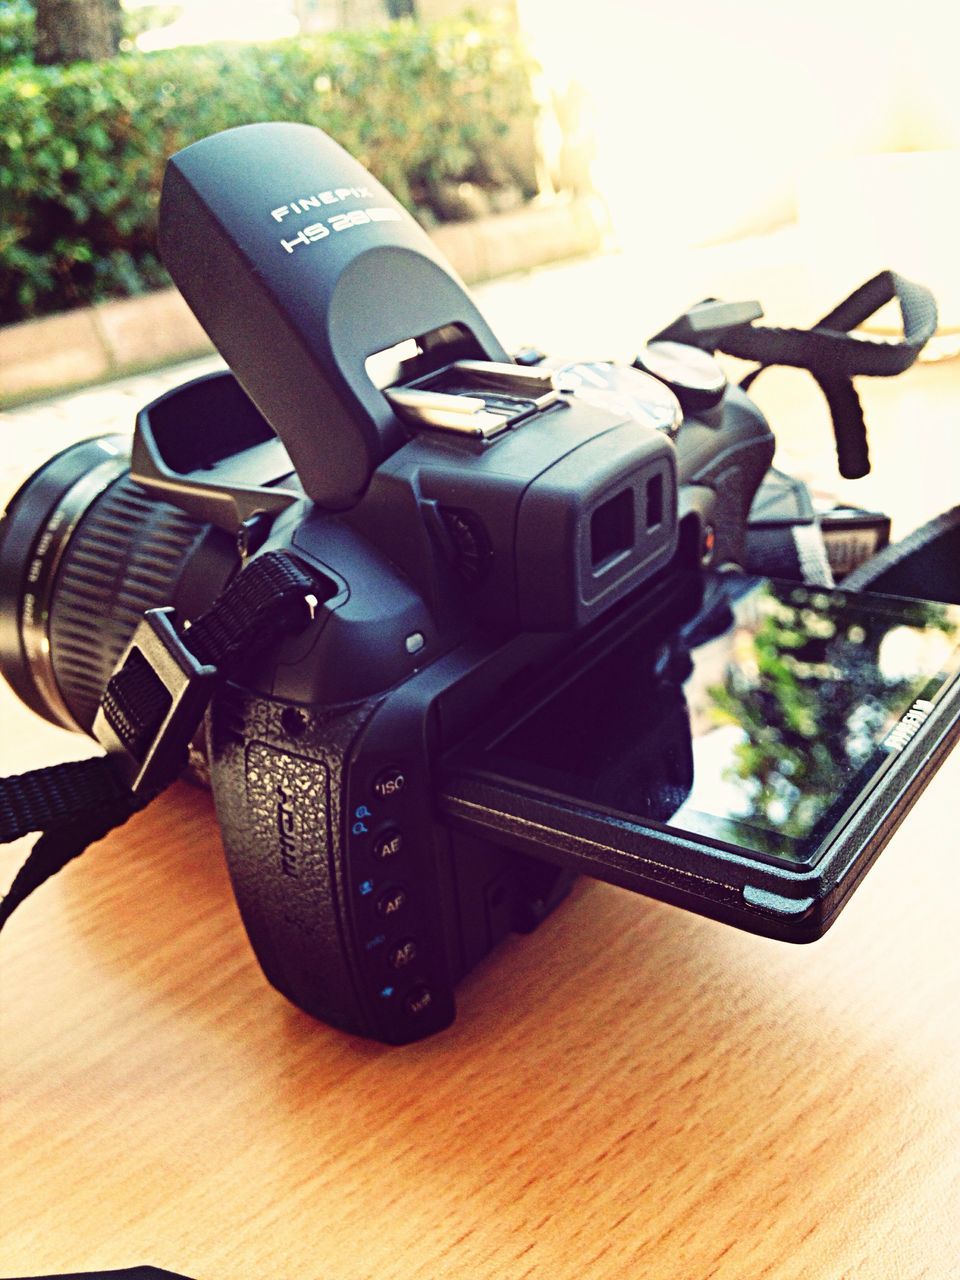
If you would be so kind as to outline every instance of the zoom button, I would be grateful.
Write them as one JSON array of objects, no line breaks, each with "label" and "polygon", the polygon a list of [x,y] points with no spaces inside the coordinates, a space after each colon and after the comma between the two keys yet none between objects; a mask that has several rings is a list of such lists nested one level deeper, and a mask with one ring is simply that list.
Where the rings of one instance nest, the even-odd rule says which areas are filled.
[{"label": "zoom button", "polygon": [[403,843],[403,837],[400,831],[396,829],[389,829],[378,836],[373,845],[373,854],[379,860],[384,862],[389,861],[395,857],[402,851]]},{"label": "zoom button", "polygon": [[391,886],[382,893],[377,900],[376,905],[377,914],[383,918],[391,918],[401,911],[405,907],[407,900],[407,892],[402,886]]}]

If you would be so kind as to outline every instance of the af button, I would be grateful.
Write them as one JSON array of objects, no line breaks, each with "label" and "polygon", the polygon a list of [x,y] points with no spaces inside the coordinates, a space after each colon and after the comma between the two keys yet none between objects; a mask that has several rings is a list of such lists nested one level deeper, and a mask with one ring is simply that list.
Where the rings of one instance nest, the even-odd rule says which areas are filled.
[{"label": "af button", "polygon": [[416,959],[418,951],[415,941],[409,937],[395,945],[389,953],[389,962],[392,968],[399,970],[405,968]]},{"label": "af button", "polygon": [[405,907],[407,900],[406,890],[401,886],[391,886],[383,892],[377,900],[376,905],[377,914],[382,918],[392,918]]}]

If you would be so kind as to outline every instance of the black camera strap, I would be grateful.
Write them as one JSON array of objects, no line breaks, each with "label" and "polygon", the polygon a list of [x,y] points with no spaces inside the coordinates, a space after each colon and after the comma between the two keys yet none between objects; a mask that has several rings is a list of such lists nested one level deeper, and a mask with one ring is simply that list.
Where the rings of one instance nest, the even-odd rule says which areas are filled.
[{"label": "black camera strap", "polygon": [[[763,312],[757,303],[725,303],[711,298],[693,307],[655,336],[651,343],[673,341],[759,363],[760,367],[743,379],[739,386],[746,391],[761,372],[775,364],[808,370],[821,388],[831,413],[840,474],[851,480],[869,474],[870,466],[863,409],[851,378],[858,375],[894,376],[908,369],[937,328],[937,308],[928,289],[892,271],[884,271],[858,288],[810,329],[784,328],[754,324]],[[851,332],[893,299],[899,304],[904,336],[898,340],[872,339]]]},{"label": "black camera strap", "polygon": [[30,893],[88,847],[143,808],[176,779],[187,765],[189,748],[215,688],[246,665],[250,657],[289,634],[302,630],[313,617],[317,604],[315,582],[288,554],[272,551],[254,559],[192,625],[178,628],[172,609],[148,610],[108,683],[94,727],[95,737],[108,749],[105,756],[49,767],[0,780],[0,843],[6,843],[32,832],[42,832],[0,906],[0,928]]}]

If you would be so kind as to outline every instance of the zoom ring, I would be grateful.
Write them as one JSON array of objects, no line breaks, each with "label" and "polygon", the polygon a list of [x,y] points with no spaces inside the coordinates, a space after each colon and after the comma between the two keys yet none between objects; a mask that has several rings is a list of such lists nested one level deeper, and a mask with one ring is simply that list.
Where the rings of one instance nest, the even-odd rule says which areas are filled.
[{"label": "zoom ring", "polygon": [[72,537],[64,555],[56,583],[50,620],[50,638],[54,670],[63,698],[79,725],[90,732],[98,705],[110,675],[145,610],[171,604],[175,586],[192,549],[207,528],[168,504],[153,499],[126,475],[114,483],[89,510]]}]

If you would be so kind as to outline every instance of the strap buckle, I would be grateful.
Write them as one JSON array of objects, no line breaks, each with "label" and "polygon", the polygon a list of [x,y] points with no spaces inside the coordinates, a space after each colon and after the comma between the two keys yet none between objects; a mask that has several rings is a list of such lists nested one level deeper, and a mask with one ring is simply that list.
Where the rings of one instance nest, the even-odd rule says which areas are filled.
[{"label": "strap buckle", "polygon": [[718,346],[722,334],[730,329],[749,324],[763,317],[764,312],[759,302],[755,300],[728,302],[712,298],[707,298],[691,307],[649,340],[648,344],[667,341],[673,341],[713,351]]},{"label": "strap buckle", "polygon": [[175,626],[175,610],[166,606],[146,611],[109,683],[93,724],[93,735],[105,749],[120,778],[135,796],[167,786],[185,764],[190,742],[200,724],[214,690],[218,668],[201,663],[185,645]]}]

